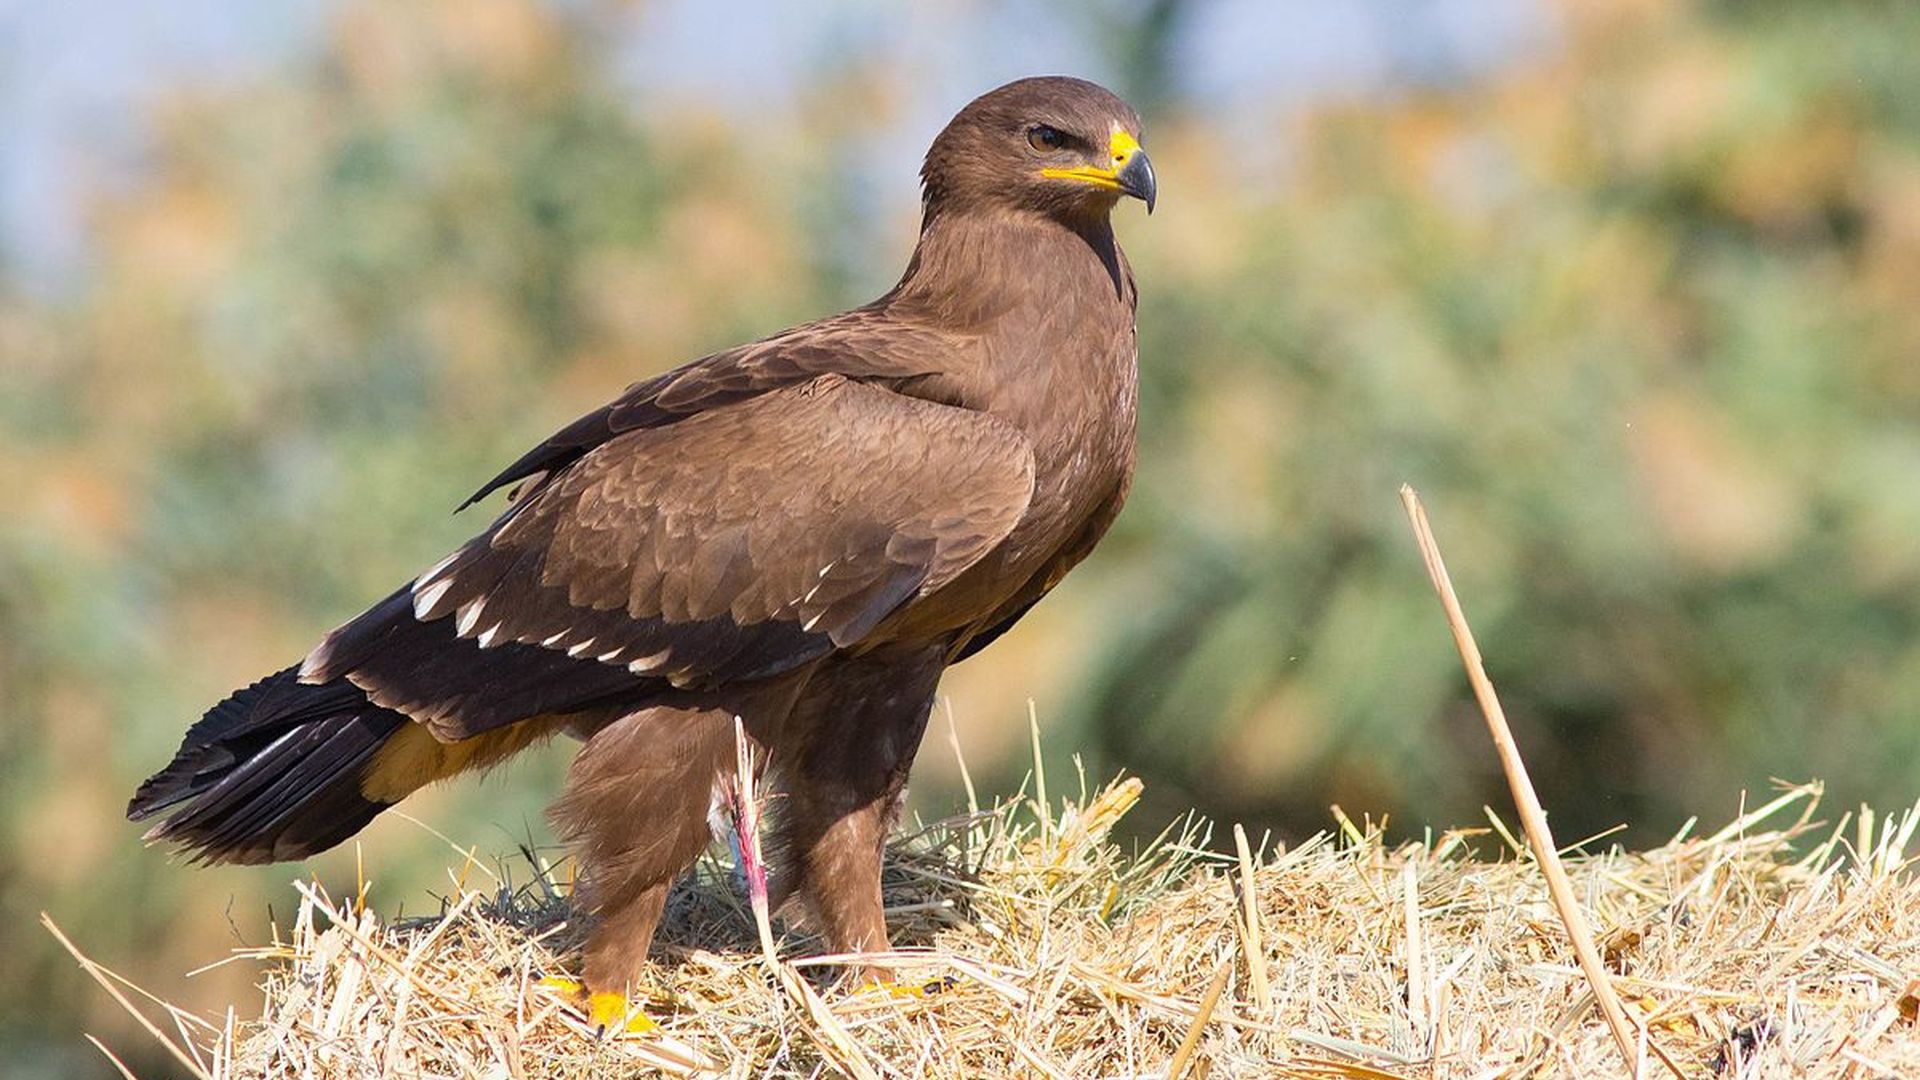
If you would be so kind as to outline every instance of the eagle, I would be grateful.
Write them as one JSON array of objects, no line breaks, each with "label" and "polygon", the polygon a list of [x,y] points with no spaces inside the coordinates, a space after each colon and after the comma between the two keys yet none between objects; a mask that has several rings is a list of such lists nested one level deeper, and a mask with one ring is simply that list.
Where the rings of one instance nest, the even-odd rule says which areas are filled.
[{"label": "eagle", "polygon": [[514,487],[505,509],[476,537],[322,639],[301,661],[231,694],[190,727],[173,761],[141,785],[127,810],[133,821],[164,815],[145,840],[175,843],[203,864],[297,860],[337,845],[421,786],[501,761],[560,732],[584,740],[550,816],[581,867],[576,895],[592,917],[580,980],[593,995],[623,995],[638,979],[672,884],[711,841],[710,819],[736,768],[736,722],[770,769],[769,906],[799,897],[828,947],[851,954],[888,947],[880,890],[882,852],[943,671],[1003,635],[1093,549],[1119,513],[1134,471],[1137,385],[1134,278],[1109,221],[1123,196],[1154,206],[1156,184],[1137,113],[1108,89],[1072,77],[1033,77],[1004,85],[967,104],[935,138],[922,166],[922,218],[916,246],[897,285],[867,305],[699,359],[632,387],[530,449],[460,507]]}]

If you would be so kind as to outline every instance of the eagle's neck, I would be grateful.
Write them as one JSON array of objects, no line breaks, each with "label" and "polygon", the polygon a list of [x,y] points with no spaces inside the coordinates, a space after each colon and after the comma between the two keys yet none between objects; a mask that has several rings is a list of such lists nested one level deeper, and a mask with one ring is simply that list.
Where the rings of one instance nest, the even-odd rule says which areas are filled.
[{"label": "eagle's neck", "polygon": [[[1014,424],[1030,438],[1036,455],[1036,484],[1058,491],[1085,479],[1089,489],[1104,492],[1122,483],[1131,463],[1137,386],[1134,340],[1134,288],[1105,214],[1075,224],[1031,216],[952,216],[930,220],[903,281],[879,305],[890,318],[938,326],[952,343],[939,373],[916,381],[905,392],[991,413]],[[1083,476],[1087,461],[1115,475]]]},{"label": "eagle's neck", "polygon": [[1069,222],[1024,211],[979,210],[927,214],[918,243],[901,281],[879,303],[897,314],[935,323],[953,331],[977,334],[1051,296],[1130,304],[1120,253],[1105,212]]}]

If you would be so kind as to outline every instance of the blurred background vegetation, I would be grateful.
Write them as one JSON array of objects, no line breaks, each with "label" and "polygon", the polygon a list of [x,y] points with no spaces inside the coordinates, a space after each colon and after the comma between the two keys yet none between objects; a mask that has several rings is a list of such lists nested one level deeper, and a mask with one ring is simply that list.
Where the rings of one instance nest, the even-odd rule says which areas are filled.
[{"label": "blurred background vegetation", "polygon": [[[1654,842],[1692,813],[1719,818],[1774,777],[1825,779],[1839,803],[1904,804],[1920,792],[1920,32],[1920,6],[1893,2],[1355,4],[1366,47],[1321,6],[1143,0],[1071,10],[980,0],[913,16],[842,4],[818,27],[797,7],[756,31],[674,4],[333,0],[303,5],[290,40],[234,69],[172,77],[139,93],[140,148],[129,166],[65,184],[82,223],[62,268],[23,242],[35,206],[0,235],[0,1069],[8,1076],[107,1074],[77,1033],[95,1030],[155,1076],[169,1072],[35,925],[45,909],[100,958],[182,1004],[250,1008],[249,971],[180,974],[264,937],[295,873],[351,885],[354,850],[299,867],[190,872],[141,847],[120,809],[204,706],[271,669],[481,525],[447,511],[500,464],[637,377],[873,296],[896,276],[913,239],[917,155],[954,107],[1008,76],[1064,68],[1106,81],[1142,105],[1164,190],[1159,214],[1118,224],[1141,281],[1142,471],[1132,505],[1104,549],[1017,631],[948,678],[950,712],[981,788],[1006,793],[1021,782],[1030,700],[1054,762],[1147,777],[1146,830],[1189,808],[1298,836],[1321,826],[1330,802],[1417,828],[1471,822],[1506,798],[1394,497],[1402,480],[1423,489],[1492,669],[1564,840],[1626,822],[1628,844]],[[546,839],[540,815],[572,747],[559,746],[486,779],[424,794],[407,811],[482,853]],[[364,834],[360,856],[383,909],[432,907],[451,852],[422,826],[391,815]],[[922,813],[954,809],[956,775],[938,719],[915,780]]]}]

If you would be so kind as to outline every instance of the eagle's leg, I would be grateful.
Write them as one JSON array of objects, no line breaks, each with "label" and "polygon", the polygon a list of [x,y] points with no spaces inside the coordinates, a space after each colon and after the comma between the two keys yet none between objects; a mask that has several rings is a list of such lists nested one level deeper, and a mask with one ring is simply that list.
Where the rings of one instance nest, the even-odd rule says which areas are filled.
[{"label": "eagle's leg", "polygon": [[[775,907],[798,891],[829,948],[838,952],[880,951],[889,947],[881,891],[881,864],[885,839],[895,820],[912,760],[924,730],[946,653],[945,647],[922,647],[906,654],[887,650],[831,662],[818,670],[795,708],[788,730],[793,733],[795,758],[781,770],[783,805],[780,809],[779,862],[771,887],[770,903]],[[891,976],[885,969],[865,968],[855,974],[883,981]]]},{"label": "eagle's leg", "polygon": [[564,793],[551,812],[557,829],[575,850],[581,869],[579,898],[598,919],[587,940],[582,980],[592,994],[624,994],[638,981],[674,879],[696,860],[710,839],[708,814],[716,783],[730,773],[734,750],[732,710],[658,707],[624,717],[595,732],[572,764]]}]

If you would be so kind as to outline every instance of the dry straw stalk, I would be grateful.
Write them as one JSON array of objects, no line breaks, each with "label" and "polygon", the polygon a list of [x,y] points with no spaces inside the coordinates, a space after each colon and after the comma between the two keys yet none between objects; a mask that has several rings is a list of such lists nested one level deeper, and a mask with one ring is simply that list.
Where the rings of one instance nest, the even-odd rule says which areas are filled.
[{"label": "dry straw stalk", "polygon": [[1417,492],[1409,485],[1403,485],[1400,492],[1424,563],[1442,605],[1476,699],[1486,721],[1530,845],[1547,882],[1553,904],[1573,944],[1582,969],[1628,1068],[1638,1075],[1635,1035],[1614,989],[1558,853],[1548,822],[1477,646]]}]

